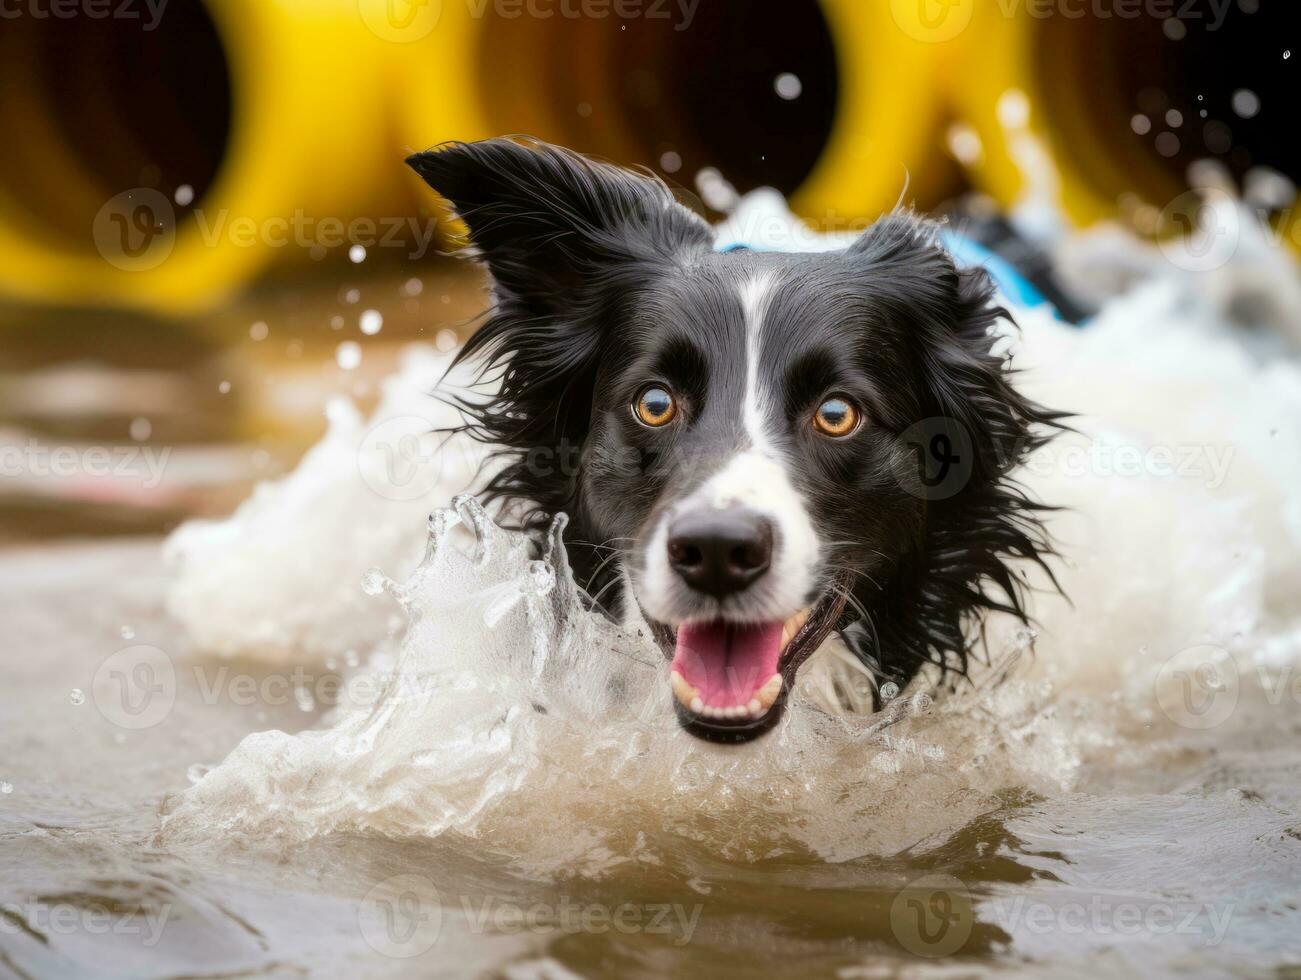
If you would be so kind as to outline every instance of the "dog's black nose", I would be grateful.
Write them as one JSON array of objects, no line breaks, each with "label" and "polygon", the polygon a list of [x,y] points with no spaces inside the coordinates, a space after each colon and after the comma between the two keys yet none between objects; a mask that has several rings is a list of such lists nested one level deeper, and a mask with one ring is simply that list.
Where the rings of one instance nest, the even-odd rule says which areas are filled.
[{"label": "dog's black nose", "polygon": [[695,511],[678,516],[670,527],[667,547],[670,564],[688,585],[701,592],[720,598],[744,590],[769,568],[772,550],[772,528],[770,522],[751,511],[736,509]]}]

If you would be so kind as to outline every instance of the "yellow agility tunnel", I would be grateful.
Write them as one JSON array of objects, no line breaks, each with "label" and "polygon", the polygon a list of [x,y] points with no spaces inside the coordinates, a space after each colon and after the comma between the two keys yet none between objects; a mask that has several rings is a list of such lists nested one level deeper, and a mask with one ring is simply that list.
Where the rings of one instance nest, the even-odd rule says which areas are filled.
[{"label": "yellow agility tunnel", "polygon": [[[962,186],[943,134],[961,122],[978,138],[979,151],[962,157],[971,183],[1010,207],[1027,193],[1027,145],[1045,149],[1063,212],[1078,224],[1121,213],[1140,228],[1184,189],[1187,164],[1199,154],[1219,155],[1239,177],[1262,163],[1292,174],[1301,169],[1282,127],[1263,126],[1218,104],[1234,98],[1212,69],[1217,41],[1233,33],[1243,51],[1262,49],[1275,13],[1231,11],[1222,24],[1171,28],[1166,18],[1069,17],[1068,6],[964,0],[793,0],[773,12],[739,0],[462,0],[170,0],[151,24],[149,5],[138,6],[142,21],[14,18],[0,32],[0,124],[11,137],[0,148],[0,292],[34,302],[119,305],[182,313],[214,305],[274,266],[338,260],[352,242],[378,239],[397,219],[437,211],[437,202],[400,165],[405,153],[445,141],[524,132],[622,163],[649,166],[688,188],[699,170],[712,166],[741,190],[769,184],[790,195],[796,210],[824,228],[864,223],[904,198],[931,207]],[[1170,92],[1196,93],[1202,77],[1215,106],[1175,106]],[[1254,91],[1279,92],[1283,85],[1262,75]]]},{"label": "yellow agility tunnel", "polygon": [[957,0],[952,13],[965,23],[954,57],[948,102],[952,116],[968,124],[979,137],[979,148],[968,162],[972,183],[1009,208],[1035,194],[1048,196],[1077,227],[1116,217],[1141,234],[1163,236],[1185,232],[1198,195],[1190,194],[1189,169],[1201,160],[1213,160],[1241,187],[1252,187],[1255,177],[1282,189],[1271,216],[1292,246],[1301,246],[1295,214],[1295,178],[1301,174],[1301,154],[1282,106],[1261,104],[1294,88],[1291,43],[1296,14],[1291,5],[1250,0],[1195,0],[1178,3],[1061,0],[1005,4]]},{"label": "yellow agility tunnel", "polygon": [[[528,0],[550,16],[511,16],[506,0],[172,0],[157,24],[19,20],[0,37],[0,124],[25,136],[0,149],[0,291],[31,301],[138,306],[164,312],[187,312],[213,305],[275,264],[316,260],[349,241],[339,230],[436,207],[400,164],[405,153],[447,140],[526,132],[622,163],[649,165],[688,187],[694,171],[711,165],[742,189],[773,183],[820,224],[860,221],[894,205],[904,191],[933,201],[952,175],[933,152],[940,120],[935,47],[898,32],[889,7],[850,0],[792,3],[778,16],[761,16],[743,0],[646,0],[618,16],[607,3],[599,16],[572,2]],[[779,75],[799,91],[775,92]]]}]

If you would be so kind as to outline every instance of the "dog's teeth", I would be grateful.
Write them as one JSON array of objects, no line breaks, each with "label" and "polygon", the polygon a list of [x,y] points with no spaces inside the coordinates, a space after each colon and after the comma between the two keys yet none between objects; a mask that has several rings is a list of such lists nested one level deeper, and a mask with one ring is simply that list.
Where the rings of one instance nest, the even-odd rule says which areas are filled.
[{"label": "dog's teeth", "polygon": [[757,717],[762,714],[765,709],[758,698],[753,698],[748,702],[747,709],[749,714],[753,717]]},{"label": "dog's teeth", "polygon": [[698,690],[688,683],[678,671],[671,671],[670,676],[671,686],[674,694],[680,703],[694,710],[693,702],[698,699]]},{"label": "dog's teeth", "polygon": [[783,625],[781,644],[783,650],[791,642],[803,627],[809,618],[810,610],[802,610],[786,621]]},{"label": "dog's teeth", "polygon": [[705,709],[702,699],[698,697],[694,697],[691,701],[689,706],[690,710],[698,714],[703,713]]},{"label": "dog's teeth", "polygon": [[775,673],[756,694],[754,700],[758,702],[763,710],[770,708],[777,698],[782,688],[783,680],[781,673]]}]

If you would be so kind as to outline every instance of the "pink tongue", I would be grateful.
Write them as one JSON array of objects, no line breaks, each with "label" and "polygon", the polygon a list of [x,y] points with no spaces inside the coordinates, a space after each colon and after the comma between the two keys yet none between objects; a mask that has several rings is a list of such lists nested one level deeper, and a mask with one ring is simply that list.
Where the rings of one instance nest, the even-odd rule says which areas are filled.
[{"label": "pink tongue", "polygon": [[671,667],[696,689],[704,704],[719,707],[746,705],[752,697],[777,671],[781,650],[782,622],[753,626],[742,626],[720,623],[703,623],[685,624],[678,629],[675,652]]}]

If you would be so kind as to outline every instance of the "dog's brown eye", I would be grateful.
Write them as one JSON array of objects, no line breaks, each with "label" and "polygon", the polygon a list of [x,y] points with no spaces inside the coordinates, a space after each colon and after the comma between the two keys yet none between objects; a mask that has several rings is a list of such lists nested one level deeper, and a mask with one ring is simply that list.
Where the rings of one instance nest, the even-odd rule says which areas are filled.
[{"label": "dog's brown eye", "polygon": [[833,437],[840,437],[850,434],[857,428],[860,417],[858,409],[846,399],[838,397],[826,399],[819,407],[813,419],[814,427],[822,434]]},{"label": "dog's brown eye", "polygon": [[652,386],[643,391],[634,406],[634,411],[640,422],[651,427],[660,427],[666,425],[676,416],[677,404],[671,393],[659,386]]}]

